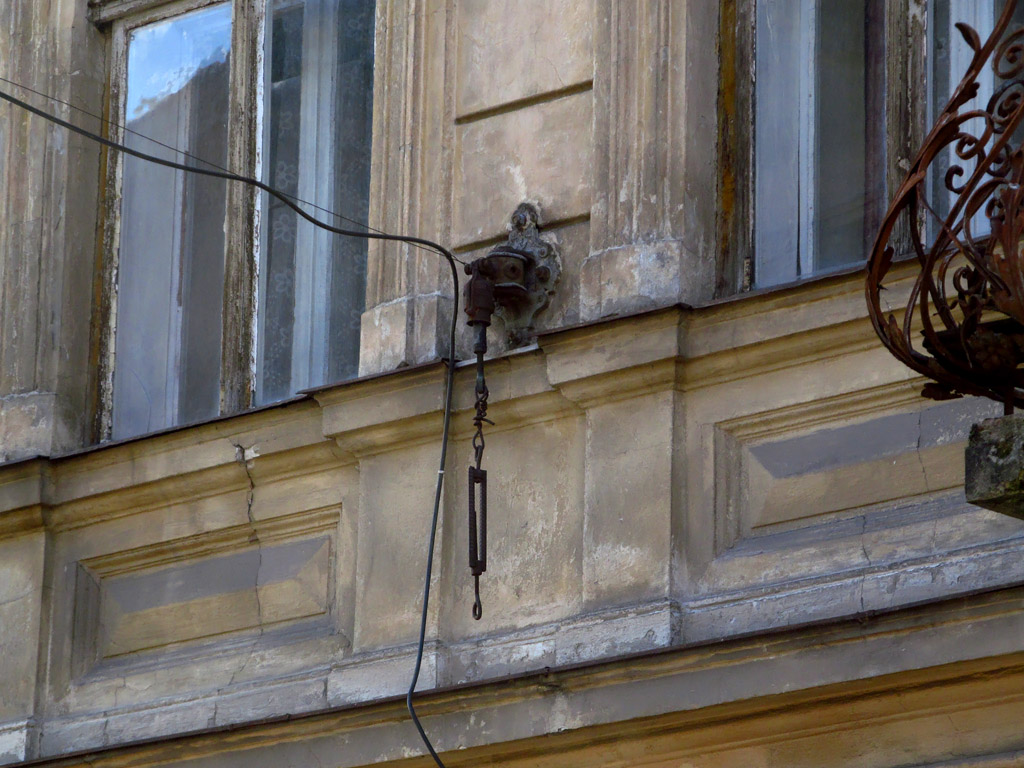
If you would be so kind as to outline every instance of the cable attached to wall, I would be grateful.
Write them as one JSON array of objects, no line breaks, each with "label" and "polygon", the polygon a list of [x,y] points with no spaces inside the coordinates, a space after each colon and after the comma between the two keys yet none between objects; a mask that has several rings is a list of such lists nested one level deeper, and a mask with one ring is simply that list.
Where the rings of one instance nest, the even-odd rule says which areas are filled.
[{"label": "cable attached to wall", "polygon": [[[456,261],[462,263],[449,250],[434,242],[423,238],[391,234],[377,230],[363,232],[336,227],[318,219],[301,208],[299,204],[313,205],[278,190],[256,179],[229,172],[216,166],[212,169],[194,167],[157,157],[131,148],[82,128],[0,90],[0,98],[28,112],[111,149],[160,165],[182,171],[249,185],[262,191],[277,199],[313,225],[337,235],[404,243],[436,252],[446,260],[450,267],[454,297],[459,297],[459,281]],[[442,441],[428,543],[422,607],[414,671],[406,697],[407,709],[422,740],[439,768],[446,768],[433,747],[415,711],[413,697],[422,667],[433,561],[451,421],[458,313],[453,308],[450,329],[448,357],[445,361],[446,367]],[[103,119],[77,107],[4,78],[0,80],[108,123]],[[214,165],[176,149],[150,139],[160,145],[207,165]],[[364,226],[368,226],[329,211],[324,211],[331,215]]]}]

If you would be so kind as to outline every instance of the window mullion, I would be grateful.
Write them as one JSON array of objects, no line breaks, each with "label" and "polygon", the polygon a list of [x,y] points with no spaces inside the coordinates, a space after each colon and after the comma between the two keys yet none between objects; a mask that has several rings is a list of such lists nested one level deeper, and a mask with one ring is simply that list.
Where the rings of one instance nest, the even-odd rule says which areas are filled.
[{"label": "window mullion", "polygon": [[[166,380],[164,412],[175,416],[177,422],[181,393],[181,382],[183,354],[183,303],[179,301],[170,301],[169,306],[166,370],[168,374]],[[176,254],[176,261],[169,270],[170,282],[169,296],[181,296],[183,289],[183,274],[185,267],[184,245],[189,207],[186,192],[186,174],[176,172],[174,176],[173,207],[168,213],[172,221],[170,229],[171,239],[170,253]],[[188,139],[191,104],[184,104],[174,130],[175,138],[171,145],[179,148],[190,146]],[[182,95],[182,102],[192,102],[191,91],[185,91]]]},{"label": "window mullion", "polygon": [[[913,157],[925,136],[929,88],[927,51],[929,47],[926,32],[929,0],[886,0],[885,5],[885,75],[886,152],[883,211],[894,196],[908,169]],[[909,233],[901,219],[891,239],[897,251],[902,254],[909,253]]]},{"label": "window mullion", "polygon": [[[121,180],[123,172],[123,153],[104,149],[102,245],[99,256],[102,290],[98,316],[103,319],[103,328],[99,334],[98,347],[99,368],[98,397],[93,437],[100,442],[112,437],[113,406],[113,388],[116,334],[117,294],[116,282],[120,249]],[[111,33],[108,113],[114,116],[107,135],[113,142],[124,142],[125,135],[121,126],[124,122],[127,66],[127,31],[124,23],[114,22]]]},{"label": "window mullion", "polygon": [[816,126],[818,97],[816,88],[818,23],[818,0],[801,0],[799,12],[799,41],[801,58],[804,63],[799,70],[799,98],[801,102],[799,109],[799,160],[797,206],[797,233],[796,276],[813,274],[814,268],[813,259],[816,194]]},{"label": "window mullion", "polygon": [[[234,413],[250,408],[252,402],[257,268],[259,193],[246,185],[229,184],[227,188],[224,301],[221,368],[221,414]],[[228,126],[228,167],[234,173],[258,177],[262,126],[252,115],[261,114],[261,77],[262,73],[264,0],[234,0]]]}]

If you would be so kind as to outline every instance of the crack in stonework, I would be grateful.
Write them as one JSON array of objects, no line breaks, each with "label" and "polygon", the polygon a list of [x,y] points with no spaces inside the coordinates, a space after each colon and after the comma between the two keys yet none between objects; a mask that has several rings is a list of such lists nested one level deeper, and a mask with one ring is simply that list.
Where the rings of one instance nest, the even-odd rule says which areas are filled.
[{"label": "crack in stonework", "polygon": [[307,745],[306,748],[309,755],[316,764],[318,768],[323,768],[323,764],[316,753],[311,747]]},{"label": "crack in stonework", "polygon": [[[259,589],[259,578],[262,565],[262,544],[260,540],[253,512],[255,485],[249,466],[247,454],[250,449],[236,443],[232,443],[235,449],[236,460],[244,470],[248,483],[248,488],[246,498],[246,513],[250,530],[249,543],[256,543],[257,553],[257,562],[254,579],[254,593],[257,609],[258,633],[250,646],[248,654],[241,664],[232,674],[226,687],[231,687],[239,674],[243,672],[252,660],[258,643],[262,636],[264,630],[263,621],[263,609]],[[216,705],[213,716],[216,717]]]},{"label": "crack in stonework", "polygon": [[120,706],[119,697],[119,693],[123,691],[127,688],[127,677],[120,677],[120,684],[114,689],[113,693],[114,707]]},{"label": "crack in stonework", "polygon": [[860,534],[862,553],[866,562],[869,567],[873,565],[871,558],[866,546],[866,540],[865,540],[867,525],[867,515],[863,515],[861,518],[862,522],[862,528]]},{"label": "crack in stonework", "polygon": [[[870,568],[872,564],[871,558],[868,552],[865,539],[867,526],[867,515],[861,516],[862,525],[860,535],[860,541],[862,550],[862,554],[867,564],[866,568]],[[859,594],[860,612],[863,613],[866,611],[864,594],[865,583],[867,578],[867,574],[862,574],[859,585]]]},{"label": "crack in stonework", "polygon": [[0,601],[0,607],[1,607],[21,601],[33,596],[32,590],[26,590],[14,596]]},{"label": "crack in stonework", "polygon": [[930,485],[925,466],[921,457],[922,429],[922,422],[923,410],[918,412],[917,437],[915,451],[922,473],[926,492],[930,491]]}]

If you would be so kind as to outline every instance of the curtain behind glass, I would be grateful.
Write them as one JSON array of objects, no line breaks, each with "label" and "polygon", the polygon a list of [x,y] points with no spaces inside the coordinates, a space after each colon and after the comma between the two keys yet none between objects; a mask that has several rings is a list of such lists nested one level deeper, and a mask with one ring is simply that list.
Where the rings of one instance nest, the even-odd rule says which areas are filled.
[{"label": "curtain behind glass", "polygon": [[[269,120],[265,128],[266,179],[272,186],[363,223],[368,217],[370,143],[372,104],[374,9],[373,0],[276,0],[268,17],[268,71],[265,85]],[[364,302],[367,241],[338,237],[314,228],[278,202],[270,201],[265,208],[261,241],[256,398],[259,404],[287,398],[298,390],[355,376],[358,364],[359,325]]]}]

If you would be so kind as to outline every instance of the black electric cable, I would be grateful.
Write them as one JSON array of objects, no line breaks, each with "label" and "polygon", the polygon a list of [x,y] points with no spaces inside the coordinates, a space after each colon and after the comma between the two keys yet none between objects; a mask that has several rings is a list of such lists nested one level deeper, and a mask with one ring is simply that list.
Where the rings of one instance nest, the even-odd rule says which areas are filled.
[{"label": "black electric cable", "polygon": [[[229,172],[227,168],[208,160],[115,122],[66,101],[0,76],[0,82],[9,84],[25,91],[66,107],[96,120],[110,128],[129,134],[219,171]],[[314,209],[340,220],[364,228],[369,232],[380,234],[388,234],[368,224],[333,211],[292,194],[277,189],[276,197],[282,200],[286,198]],[[82,130],[77,131],[86,137],[98,140],[97,135]],[[421,250],[433,250],[415,242],[407,243]],[[202,171],[194,166],[187,166],[188,171]],[[467,263],[452,254],[453,258],[461,264]],[[160,161],[157,157],[150,157],[149,159]],[[130,152],[128,148],[117,144]]]},{"label": "black electric cable", "polygon": [[[246,184],[257,188],[276,198],[314,225],[338,235],[407,243],[431,249],[445,258],[450,266],[455,299],[459,294],[458,271],[454,255],[442,246],[427,239],[379,232],[361,232],[334,227],[305,212],[285,194],[258,180],[226,171],[198,168],[152,156],[88,131],[0,90],[0,98],[31,113],[105,146],[153,163],[178,170]],[[450,327],[449,350],[446,373],[441,452],[430,529],[420,626],[413,677],[406,697],[408,711],[421,738],[439,768],[446,768],[432,745],[414,709],[413,697],[421,669],[424,649],[433,560],[451,422],[458,313],[453,309]]]}]

